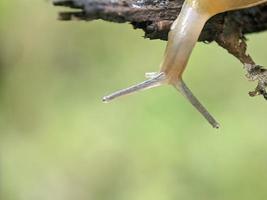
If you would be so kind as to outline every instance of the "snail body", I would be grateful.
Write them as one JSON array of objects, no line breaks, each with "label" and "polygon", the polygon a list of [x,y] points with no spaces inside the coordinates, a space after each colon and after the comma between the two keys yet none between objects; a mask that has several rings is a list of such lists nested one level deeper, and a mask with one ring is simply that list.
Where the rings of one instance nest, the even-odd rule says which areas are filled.
[{"label": "snail body", "polygon": [[121,96],[142,90],[147,89],[165,84],[168,84],[173,86],[186,97],[189,102],[201,113],[214,128],[219,128],[219,124],[209,113],[205,108],[197,99],[183,81],[182,76],[186,67],[192,51],[207,20],[219,13],[227,11],[245,8],[266,2],[267,0],[185,0],[181,11],[179,15],[172,25],[168,37],[168,41],[163,61],[161,65],[159,73],[149,73],[147,76],[149,79],[141,83],[119,91],[103,98],[103,102],[108,102],[111,100]]}]

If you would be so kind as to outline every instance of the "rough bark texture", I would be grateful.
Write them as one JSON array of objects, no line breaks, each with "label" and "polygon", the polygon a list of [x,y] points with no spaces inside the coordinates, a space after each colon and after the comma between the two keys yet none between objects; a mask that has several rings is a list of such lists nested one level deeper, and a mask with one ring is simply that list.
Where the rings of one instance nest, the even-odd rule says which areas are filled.
[{"label": "rough bark texture", "polygon": [[[53,0],[54,5],[75,8],[73,11],[59,12],[59,20],[90,20],[101,19],[119,23],[130,22],[135,28],[139,28],[144,30],[146,38],[167,40],[167,36],[171,25],[178,16],[184,0]],[[228,12],[217,15],[210,19],[205,26],[200,36],[199,40],[207,43],[215,41],[238,59],[244,64],[247,71],[247,77],[251,80],[258,81],[258,85],[255,91],[248,93],[252,96],[262,94],[267,100],[267,95],[265,88],[267,85],[267,71],[261,67],[257,66],[251,57],[246,52],[247,47],[245,39],[245,34],[258,32],[267,30],[267,4],[262,5],[242,10]]]}]

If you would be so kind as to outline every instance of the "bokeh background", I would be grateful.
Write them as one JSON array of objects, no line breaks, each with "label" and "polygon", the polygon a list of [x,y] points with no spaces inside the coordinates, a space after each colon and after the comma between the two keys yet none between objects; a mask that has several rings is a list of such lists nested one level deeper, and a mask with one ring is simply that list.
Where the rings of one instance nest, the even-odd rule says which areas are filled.
[{"label": "bokeh background", "polygon": [[[215,44],[198,44],[194,51],[184,78],[190,87],[222,125],[221,129],[215,130],[171,87],[162,87],[123,98],[108,104],[101,103],[101,97],[113,91],[143,80],[144,73],[158,70],[165,47],[166,42],[145,40],[141,31],[132,29],[131,25],[109,23],[101,21],[87,22],[61,22],[57,20],[57,12],[64,9],[53,7],[49,1],[35,0],[0,0],[0,147],[1,151],[0,176],[0,200],[165,200],[232,200],[267,199],[267,132],[266,128],[267,110],[266,103],[262,97],[251,98],[246,94],[255,87],[255,83],[249,82],[245,79],[242,65],[224,50]],[[259,64],[267,66],[266,48],[267,40],[267,32],[248,36],[249,52]]]}]

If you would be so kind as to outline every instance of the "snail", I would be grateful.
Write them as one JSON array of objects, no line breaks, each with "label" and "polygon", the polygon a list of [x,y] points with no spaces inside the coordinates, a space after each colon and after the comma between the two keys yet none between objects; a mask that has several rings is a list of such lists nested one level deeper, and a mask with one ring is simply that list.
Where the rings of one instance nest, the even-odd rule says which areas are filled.
[{"label": "snail", "polygon": [[168,37],[168,41],[163,61],[159,72],[146,73],[147,80],[143,82],[125,89],[115,92],[110,95],[103,97],[103,102],[108,102],[118,97],[126,95],[135,92],[167,84],[174,86],[179,92],[187,98],[187,99],[203,116],[214,128],[219,128],[219,124],[193,94],[183,81],[182,76],[187,64],[192,51],[207,20],[219,13],[227,11],[251,7],[262,3],[267,2],[267,0],[185,0],[179,15],[172,25]]}]

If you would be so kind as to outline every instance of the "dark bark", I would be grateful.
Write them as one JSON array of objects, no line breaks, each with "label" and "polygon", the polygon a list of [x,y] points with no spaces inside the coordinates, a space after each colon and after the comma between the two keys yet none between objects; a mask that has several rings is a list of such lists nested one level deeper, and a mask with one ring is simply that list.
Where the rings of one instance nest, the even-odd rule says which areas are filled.
[{"label": "dark bark", "polygon": [[[172,23],[178,16],[184,0],[53,0],[54,5],[70,7],[76,9],[72,11],[60,12],[59,17],[60,20],[71,20],[75,19],[82,20],[90,20],[101,19],[119,23],[130,22],[135,28],[139,28],[144,30],[146,38],[167,40],[167,36]],[[258,81],[258,85],[255,91],[250,93],[251,96],[258,94],[262,94],[266,97],[265,87],[267,84],[267,74],[265,69],[258,70],[259,68],[252,59],[246,52],[246,47],[245,35],[251,33],[267,30],[267,4],[241,10],[228,12],[216,15],[208,21],[203,30],[199,39],[199,41],[210,42],[215,41],[242,62],[246,67],[248,73],[247,76],[251,79]]]}]

